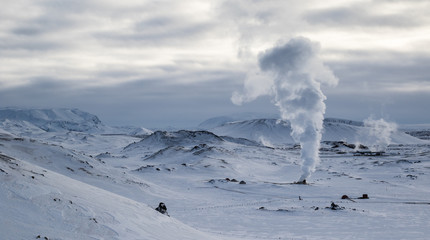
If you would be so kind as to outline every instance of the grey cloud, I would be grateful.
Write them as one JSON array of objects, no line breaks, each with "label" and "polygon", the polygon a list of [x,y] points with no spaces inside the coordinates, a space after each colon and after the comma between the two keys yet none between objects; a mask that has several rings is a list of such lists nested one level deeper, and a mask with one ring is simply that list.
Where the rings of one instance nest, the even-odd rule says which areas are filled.
[{"label": "grey cloud", "polygon": [[389,52],[379,51],[351,51],[346,53],[343,59],[339,61],[332,61],[327,63],[341,80],[342,86],[346,83],[351,86],[363,86],[363,82],[371,88],[385,91],[392,87],[403,84],[421,84],[425,86],[430,86],[430,70],[428,66],[430,66],[430,56],[412,53]]},{"label": "grey cloud", "polygon": [[138,22],[134,24],[133,31],[121,33],[115,32],[97,32],[92,35],[100,41],[116,45],[123,45],[124,43],[137,45],[146,44],[156,45],[165,44],[169,44],[170,46],[179,45],[185,46],[187,43],[191,43],[199,39],[199,37],[203,37],[214,29],[214,23],[210,22],[187,22],[183,19],[164,18],[155,18]]},{"label": "grey cloud", "polygon": [[[428,67],[430,64],[430,57],[428,56],[410,53],[365,51],[351,52],[340,61],[332,61],[327,63],[340,80],[338,86],[334,89],[329,88],[325,89],[327,109],[326,114],[327,116],[358,120],[362,120],[367,118],[372,115],[376,117],[382,117],[400,123],[422,123],[427,122],[430,117],[430,113],[427,109],[430,101],[430,94],[429,90],[430,86],[430,70]],[[406,90],[413,85],[413,91]],[[377,55],[380,59],[374,59]]]},{"label": "grey cloud", "polygon": [[390,28],[403,28],[418,27],[423,25],[425,19],[420,19],[416,13],[418,11],[423,11],[423,9],[418,9],[412,10],[405,6],[404,11],[395,13],[387,14],[378,13],[378,9],[383,10],[383,6],[378,5],[378,2],[373,1],[369,3],[354,4],[349,6],[332,8],[320,10],[315,10],[309,11],[303,14],[304,21],[316,25],[323,25],[335,27],[346,28],[354,27],[373,28],[385,27]]},{"label": "grey cloud", "polygon": [[360,121],[372,116],[376,118],[382,118],[402,124],[411,123],[428,123],[428,119],[430,119],[430,113],[428,110],[428,104],[430,101],[430,94],[426,93],[412,93],[408,92],[404,93],[389,93],[381,91],[374,93],[369,93],[361,88],[356,88],[355,91],[344,92],[340,91],[328,93],[326,103],[327,107],[326,112],[326,116],[355,120]]},{"label": "grey cloud", "polygon": [[174,19],[173,18],[162,16],[164,17],[159,16],[161,17],[155,17],[147,20],[141,21],[135,24],[135,29],[140,32],[141,31],[146,31],[147,28],[157,28],[161,27],[162,28],[175,23]]},{"label": "grey cloud", "polygon": [[158,32],[141,30],[142,31],[138,31],[135,35],[135,39],[141,40],[164,41],[168,41],[170,42],[175,41],[175,38],[185,39],[192,38],[205,33],[211,29],[211,25],[203,23],[198,23],[196,24],[186,24],[183,26],[172,26],[163,30]]},{"label": "grey cloud", "polygon": [[134,77],[140,74],[139,73],[139,72],[131,70],[121,69],[111,69],[107,70],[100,70],[95,74],[97,77],[98,78],[107,78],[105,77],[112,78],[117,78],[121,79]]},{"label": "grey cloud", "polygon": [[[381,2],[396,3],[405,3],[405,1],[403,0],[378,0]],[[428,0],[409,0],[406,2],[411,3],[428,3]]]},{"label": "grey cloud", "polygon": [[12,33],[18,35],[27,35],[32,37],[34,36],[57,31],[65,29],[71,27],[74,22],[64,16],[59,15],[55,14],[53,15],[45,15],[30,19],[24,22],[21,22],[19,26],[13,29],[12,28]]},{"label": "grey cloud", "polygon": [[[109,86],[83,87],[77,81],[61,79],[62,80],[45,77],[33,78],[29,85],[6,89],[0,89],[0,106],[53,107],[74,107],[97,114],[107,124],[123,125],[127,124],[148,127],[165,127],[173,124],[179,127],[187,127],[196,126],[205,119],[216,116],[233,113],[237,111],[255,111],[254,105],[250,105],[239,108],[231,103],[229,99],[232,90],[240,86],[240,82],[235,79],[243,77],[240,73],[215,71],[195,73],[197,75],[212,78],[208,81],[185,84],[181,83],[172,83],[167,75],[156,78],[137,79],[133,81]],[[263,112],[270,108],[263,102],[258,102],[260,108]],[[194,72],[189,75],[184,74],[182,78],[194,78]]]},{"label": "grey cloud", "polygon": [[33,6],[37,15],[33,14],[28,15],[32,17],[19,17],[6,19],[11,23],[2,31],[3,37],[0,41],[0,49],[9,51],[14,50],[42,51],[55,50],[62,48],[68,45],[71,42],[58,40],[64,37],[64,33],[73,28],[78,26],[76,18],[72,18],[68,8],[60,10],[59,8],[53,9],[43,5]]},{"label": "grey cloud", "polygon": [[[369,27],[406,28],[418,27],[429,23],[427,1],[414,1],[419,7],[413,7],[412,1],[382,0],[363,5],[355,5],[303,13],[308,7],[295,1],[225,1],[213,9],[213,16],[191,16],[182,2],[137,1],[136,5],[130,1],[87,1],[62,0],[58,1],[28,1],[28,9],[38,9],[30,14],[0,14],[2,24],[0,43],[1,76],[8,75],[17,78],[0,81],[0,106],[14,105],[44,107],[77,107],[97,114],[108,122],[138,124],[149,126],[180,122],[184,125],[205,118],[237,111],[277,111],[268,98],[261,98],[240,107],[234,106],[230,101],[231,92],[239,88],[244,77],[246,64],[237,64],[237,58],[229,62],[229,53],[209,56],[213,52],[205,52],[208,47],[216,48],[218,41],[236,46],[257,49],[280,38],[288,39],[298,32],[314,31],[317,35],[332,27],[345,28],[347,33]],[[328,115],[342,117],[344,113],[356,120],[367,118],[369,112],[380,110],[380,102],[387,102],[387,109],[397,116],[403,115],[388,102],[393,92],[384,92],[393,86],[411,84],[428,86],[430,58],[423,53],[407,54],[371,51],[335,53],[343,56],[341,60],[327,63],[340,80],[338,88],[323,90],[328,97],[326,109],[345,109]],[[404,110],[409,103],[423,111],[422,102],[430,102],[423,91],[413,93],[401,93],[393,101]],[[382,3],[387,4],[393,1],[402,5],[408,3],[405,8],[412,11],[399,12],[395,15],[383,15],[376,12]],[[6,89],[14,80],[31,83],[29,85]],[[412,47],[416,49],[426,49],[428,42],[417,40]],[[411,118],[417,118],[420,112],[413,107]],[[154,53],[158,63],[149,62]],[[358,118],[354,115],[364,112],[366,116]],[[159,56],[157,50],[162,50],[166,57]],[[222,51],[230,49],[224,45]],[[47,73],[45,77],[36,75]],[[111,86],[106,86],[108,79]],[[303,23],[304,18],[309,24]]]},{"label": "grey cloud", "polygon": [[27,35],[32,36],[40,34],[41,31],[40,30],[38,27],[34,28],[36,27],[25,26],[21,26],[12,30],[12,34],[13,33],[17,35]]},{"label": "grey cloud", "polygon": [[59,0],[55,1],[44,1],[39,4],[44,7],[47,11],[66,12],[73,12],[77,13],[82,12],[92,7],[101,7],[96,5],[95,6],[95,1],[91,0],[85,1],[65,0]]},{"label": "grey cloud", "polygon": [[24,50],[34,52],[44,52],[59,49],[65,46],[61,43],[55,41],[47,40],[42,40],[38,39],[28,40],[17,39],[16,41],[8,41],[0,40],[0,48],[2,51],[2,56],[5,57],[18,56],[22,54],[21,52],[17,52],[14,50]]},{"label": "grey cloud", "polygon": [[38,15],[31,14],[29,18],[17,18],[14,25],[15,25],[11,30],[11,34],[22,35],[32,37],[36,36],[68,29],[79,26],[80,19],[84,16],[91,5],[91,1],[82,1],[62,0],[60,1],[43,1],[32,6]]}]

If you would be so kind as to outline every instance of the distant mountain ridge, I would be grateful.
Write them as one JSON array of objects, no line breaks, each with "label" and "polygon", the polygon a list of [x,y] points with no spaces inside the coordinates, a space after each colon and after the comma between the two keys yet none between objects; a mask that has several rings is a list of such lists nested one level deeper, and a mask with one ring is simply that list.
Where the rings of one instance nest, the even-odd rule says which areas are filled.
[{"label": "distant mountain ridge", "polygon": [[198,125],[199,130],[200,129],[210,129],[221,125],[230,122],[241,121],[259,119],[274,119],[278,116],[275,114],[267,114],[251,112],[246,112],[248,113],[239,113],[226,116],[221,116],[210,118],[204,121]]},{"label": "distant mountain ridge", "polygon": [[0,127],[9,132],[17,134],[24,133],[62,132],[66,132],[70,131],[92,133],[125,134],[135,136],[143,136],[153,133],[150,130],[139,127],[113,127],[104,125],[100,119],[95,115],[75,108],[71,109],[67,108],[39,109],[9,108],[0,108]]},{"label": "distant mountain ridge", "polygon": [[28,120],[32,122],[61,121],[72,121],[76,122],[91,121],[97,124],[101,123],[97,116],[80,110],[75,108],[73,109],[64,108],[52,109],[34,109],[12,108],[0,108],[0,120],[8,119],[13,120]]},{"label": "distant mountain ridge", "polygon": [[0,111],[0,121],[4,122],[8,120],[11,121],[27,122],[32,124],[47,132],[64,130],[69,131],[88,131],[92,129],[100,128],[102,124],[99,118],[92,114],[76,109],[68,109],[64,108],[60,109],[29,109],[7,108],[2,108]]},{"label": "distant mountain ridge", "polygon": [[[48,132],[67,132],[71,131],[88,133],[105,134],[123,134],[142,138],[144,140],[139,144],[162,144],[166,145],[185,144],[188,142],[202,142],[218,140],[225,140],[225,136],[231,137],[230,141],[244,141],[238,139],[244,139],[268,146],[296,143],[291,136],[291,127],[289,122],[273,118],[262,118],[242,120],[234,120],[240,118],[240,116],[230,118],[228,117],[221,117],[209,119],[199,125],[198,129],[202,131],[189,131],[185,130],[175,131],[158,131],[154,133],[148,129],[132,127],[112,127],[104,125],[97,116],[77,109],[69,109],[65,108],[55,109],[32,109],[10,108],[0,108],[0,128],[9,133],[18,136],[35,136],[35,134],[44,134]],[[366,128],[363,122],[343,119],[328,118],[324,120],[324,127],[322,141],[345,141],[351,143],[360,142],[360,138],[362,138]],[[407,134],[402,131],[397,131],[392,134],[391,139],[392,143],[406,144],[409,143],[423,143],[422,140]],[[242,116],[246,118],[253,116]],[[248,142],[245,144],[252,144]]]},{"label": "distant mountain ridge", "polygon": [[[244,138],[259,142],[265,145],[291,144],[295,142],[291,135],[292,130],[289,122],[277,119],[253,119],[255,120],[250,120],[226,122],[212,128],[206,129],[220,136],[229,136],[237,138]],[[342,119],[330,118],[324,120],[324,125],[322,141],[345,141],[351,143],[361,142],[366,128],[363,122]],[[411,143],[423,143],[420,139],[409,135],[401,131],[396,131],[391,136],[392,143],[406,144]]]}]

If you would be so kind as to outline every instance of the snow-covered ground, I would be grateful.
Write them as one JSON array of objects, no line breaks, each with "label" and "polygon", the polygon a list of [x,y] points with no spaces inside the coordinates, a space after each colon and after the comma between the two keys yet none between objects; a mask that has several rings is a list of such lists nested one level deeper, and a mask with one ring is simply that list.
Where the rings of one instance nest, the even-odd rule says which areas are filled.
[{"label": "snow-covered ground", "polygon": [[[0,110],[0,225],[1,239],[390,239],[428,239],[430,232],[430,143],[398,131],[391,133],[392,142],[383,153],[374,153],[359,147],[365,127],[359,122],[335,119],[326,119],[320,154],[322,160],[306,185],[293,184],[300,177],[300,150],[290,137],[288,123],[267,119],[215,123],[210,121],[210,130],[152,131],[136,128],[114,128],[103,125],[97,117],[80,111],[64,109],[20,112],[20,118],[8,108],[9,119]],[[160,214],[153,209],[162,201],[167,205],[170,217]],[[369,199],[359,199],[366,193]],[[339,206],[331,208],[332,203]]]}]

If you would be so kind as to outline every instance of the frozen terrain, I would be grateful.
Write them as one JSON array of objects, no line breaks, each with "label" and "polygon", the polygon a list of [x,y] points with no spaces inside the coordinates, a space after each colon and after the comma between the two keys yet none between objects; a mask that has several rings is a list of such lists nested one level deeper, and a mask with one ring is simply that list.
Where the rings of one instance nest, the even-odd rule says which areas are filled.
[{"label": "frozen terrain", "polygon": [[[207,121],[205,130],[153,131],[143,128],[105,126],[96,116],[77,110],[64,109],[42,110],[9,109],[0,109],[0,225],[1,239],[428,239],[430,232],[430,142],[399,131],[390,134],[391,142],[383,152],[371,152],[364,143],[366,128],[361,122],[335,119],[325,119],[323,139],[320,151],[321,162],[306,184],[293,184],[300,176],[300,147],[291,140],[289,124],[271,118],[240,121],[224,118]],[[162,201],[167,205],[170,217],[160,214],[153,209]],[[362,199],[364,193],[368,198]]]}]

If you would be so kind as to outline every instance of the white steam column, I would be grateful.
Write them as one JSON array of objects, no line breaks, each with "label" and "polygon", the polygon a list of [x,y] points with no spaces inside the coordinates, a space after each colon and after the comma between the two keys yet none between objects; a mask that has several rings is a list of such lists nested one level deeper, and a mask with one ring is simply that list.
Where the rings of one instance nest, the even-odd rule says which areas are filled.
[{"label": "white steam column", "polygon": [[[324,101],[326,98],[321,89],[321,84],[325,84],[329,86],[335,86],[338,80],[329,68],[324,65],[322,61],[318,58],[319,48],[319,44],[312,42],[308,38],[298,37],[292,39],[284,45],[279,45],[265,51],[259,55],[259,68],[262,73],[255,75],[259,78],[245,81],[244,92],[242,93],[235,92],[231,100],[238,105],[245,101],[250,101],[261,95],[272,95],[275,104],[279,107],[282,119],[290,122],[292,130],[291,134],[295,141],[301,144],[302,174],[298,183],[305,183],[305,181],[312,173],[319,162],[319,148],[322,135],[324,114],[326,107]],[[255,89],[263,89],[260,93]]]}]

